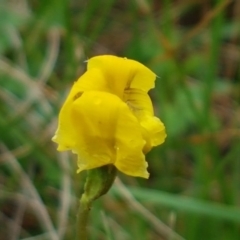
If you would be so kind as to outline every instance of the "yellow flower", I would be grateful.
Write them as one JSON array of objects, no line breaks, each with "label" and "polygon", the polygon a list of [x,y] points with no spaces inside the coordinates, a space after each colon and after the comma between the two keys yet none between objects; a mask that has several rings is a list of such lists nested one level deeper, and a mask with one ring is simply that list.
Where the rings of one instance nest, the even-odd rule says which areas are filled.
[{"label": "yellow flower", "polygon": [[166,136],[164,124],[154,115],[152,103],[147,93],[153,87],[156,76],[153,72],[139,62],[133,60],[107,55],[90,58],[92,59],[88,60],[87,70],[74,84],[59,114],[59,123],[58,128],[52,140],[58,144],[58,151],[71,150],[78,155],[78,172],[83,170],[95,168],[109,164],[114,164],[118,170],[128,175],[148,178],[150,174],[146,171],[148,165],[145,159],[145,155],[151,148],[164,142]]}]

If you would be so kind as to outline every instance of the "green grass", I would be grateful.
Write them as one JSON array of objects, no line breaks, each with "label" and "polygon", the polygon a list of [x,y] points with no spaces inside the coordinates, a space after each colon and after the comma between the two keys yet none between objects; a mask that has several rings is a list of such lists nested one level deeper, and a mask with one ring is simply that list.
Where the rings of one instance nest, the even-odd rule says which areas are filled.
[{"label": "green grass", "polygon": [[51,0],[32,1],[14,1],[0,0],[0,216],[0,239],[43,240],[74,240],[74,229],[78,200],[82,192],[85,174],[76,175],[76,156],[69,153],[57,153],[55,144],[50,141],[56,128],[58,112],[72,84],[86,69],[84,60],[98,54],[113,54],[138,60],[156,72],[158,76],[155,89],[150,92],[155,108],[156,115],[160,117],[166,126],[168,136],[165,143],[148,154],[149,169],[151,176],[149,180],[145,180],[119,175],[119,179],[107,195],[96,201],[91,213],[90,239],[126,240],[136,239],[140,240],[163,239],[212,240],[239,239],[240,233],[240,91],[240,57],[239,53],[240,33],[240,6],[238,1],[219,0],[211,1],[152,1],[144,0],[128,1],[106,0],[103,4],[96,0],[84,1]]}]

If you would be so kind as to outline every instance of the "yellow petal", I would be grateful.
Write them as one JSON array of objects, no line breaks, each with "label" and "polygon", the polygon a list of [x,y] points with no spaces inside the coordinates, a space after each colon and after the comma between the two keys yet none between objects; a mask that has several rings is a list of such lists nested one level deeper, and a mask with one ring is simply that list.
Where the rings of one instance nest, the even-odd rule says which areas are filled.
[{"label": "yellow petal", "polygon": [[80,90],[76,87],[77,85],[75,82],[67,98],[60,111],[59,115],[58,124],[58,128],[53,138],[51,139],[55,142],[58,143],[58,151],[63,151],[73,149],[71,148],[75,145],[76,133],[74,128],[72,125],[71,113],[72,109],[72,105],[75,99],[79,97],[79,96],[83,93],[78,91]]},{"label": "yellow petal", "polygon": [[96,68],[86,71],[82,76],[81,75],[75,84],[75,88],[82,92],[88,90],[96,90],[105,91],[107,92],[111,91],[110,87],[102,69],[98,68]]},{"label": "yellow petal", "polygon": [[78,155],[78,165],[79,169],[78,172],[87,169],[95,168],[104,165],[108,164],[113,163],[114,159],[114,140],[113,138],[116,126],[116,121],[118,108],[117,103],[117,97],[108,93],[92,91],[87,91],[79,98],[73,103],[71,117],[72,121],[72,125],[74,126],[77,137],[76,138],[76,145],[74,146],[74,150]]},{"label": "yellow petal", "polygon": [[165,128],[159,119],[154,116],[152,104],[147,92],[154,87],[154,83],[156,76],[152,71],[137,61],[107,55],[91,58],[88,62],[88,69],[74,84],[59,114],[59,123],[58,128],[52,140],[59,144],[58,151],[71,150],[78,155],[78,172],[87,169],[95,168],[108,164],[113,164],[122,172],[129,175],[147,178],[149,175],[147,171],[147,165],[144,153],[148,152],[151,148],[163,142],[165,138]]},{"label": "yellow petal", "polygon": [[142,137],[140,126],[135,116],[131,112],[126,104],[120,100],[117,96],[107,93],[96,91],[86,91],[73,104],[71,118],[77,136],[75,140],[76,144],[72,150],[79,155],[78,162],[79,172],[86,169],[96,168],[97,167],[108,164],[113,164],[121,171],[129,175],[135,176],[148,177],[148,174],[146,170],[147,165],[142,151],[144,143],[145,143]]},{"label": "yellow petal", "polygon": [[133,113],[137,118],[142,128],[143,139],[144,138],[146,142],[146,143],[144,147],[144,151],[145,153],[151,150],[152,147],[159,145],[163,143],[166,137],[165,128],[162,122],[156,116],[155,118],[151,100],[147,93],[137,89],[128,89],[130,90],[126,90],[124,95],[124,99]]},{"label": "yellow petal", "polygon": [[72,106],[72,100],[71,102],[70,99],[67,101],[66,101],[61,110],[59,114],[58,125],[57,131],[56,132],[52,139],[52,141],[56,142],[58,145],[57,151],[64,151],[72,149],[72,148],[75,144],[76,134],[74,127],[72,125],[71,117],[70,117]]},{"label": "yellow petal", "polygon": [[155,75],[153,72],[140,63],[136,61],[108,55],[91,58],[88,62],[88,69],[74,84],[64,104],[63,109],[67,105],[71,104],[75,99],[85,91],[89,91],[94,90],[108,92],[117,95],[121,98],[123,98],[124,91],[129,88],[141,89],[145,92],[154,87]]},{"label": "yellow petal", "polygon": [[58,128],[52,140],[59,144],[58,149],[59,151],[63,151],[68,150],[75,144],[74,137],[76,133],[71,123],[71,119],[70,114],[71,116],[72,106],[73,102],[77,99],[82,95],[84,91],[89,90],[95,90],[108,91],[105,80],[100,69],[93,69],[92,71],[88,71],[83,74],[74,84],[67,98],[62,107],[59,115],[59,119]]},{"label": "yellow petal", "polygon": [[145,156],[143,153],[143,148],[145,144],[145,141],[142,136],[141,132],[141,128],[135,116],[132,114],[127,105],[123,104],[121,110],[121,111],[118,117],[118,120],[116,134],[116,159],[115,166],[122,172],[128,175],[141,177],[146,178],[150,177],[148,171],[147,173],[147,168],[148,164],[145,160]]},{"label": "yellow petal", "polygon": [[108,55],[102,55],[104,56],[99,56],[91,58],[88,62],[88,71],[91,71],[95,69],[101,69],[103,75],[112,93],[117,95],[121,98],[123,97],[123,93],[125,89],[134,88],[147,92],[154,87],[154,84],[156,76],[153,72],[142,64],[134,60]]},{"label": "yellow petal", "polygon": [[137,117],[144,114],[152,115],[154,114],[152,102],[148,94],[141,90],[137,89],[127,89],[129,90],[125,90],[123,100],[124,101],[127,103],[129,107],[134,113]]},{"label": "yellow petal", "polygon": [[151,116],[145,116],[140,119],[140,123],[142,127],[142,132],[144,140],[145,138],[146,143],[144,147],[144,153],[150,152],[149,151],[153,148],[151,147],[157,146],[163,143],[164,142],[167,135],[166,134],[165,127],[163,123],[157,117]]}]

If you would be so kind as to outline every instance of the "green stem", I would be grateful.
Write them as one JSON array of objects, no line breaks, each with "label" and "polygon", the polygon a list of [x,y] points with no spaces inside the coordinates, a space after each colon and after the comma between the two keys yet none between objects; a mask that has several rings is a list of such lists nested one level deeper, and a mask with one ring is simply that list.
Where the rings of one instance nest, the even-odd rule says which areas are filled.
[{"label": "green stem", "polygon": [[81,197],[79,209],[77,219],[77,240],[88,240],[88,234],[87,227],[89,215],[91,208],[92,202],[100,197],[106,193],[110,188],[116,176],[116,172],[117,172],[116,168],[112,165],[107,165],[91,170],[88,171],[88,173],[87,178],[84,187],[84,192]]},{"label": "green stem", "polygon": [[84,192],[80,200],[80,204],[77,219],[77,240],[86,240],[88,239],[88,235],[87,226],[89,215],[91,208],[91,202],[86,196]]}]

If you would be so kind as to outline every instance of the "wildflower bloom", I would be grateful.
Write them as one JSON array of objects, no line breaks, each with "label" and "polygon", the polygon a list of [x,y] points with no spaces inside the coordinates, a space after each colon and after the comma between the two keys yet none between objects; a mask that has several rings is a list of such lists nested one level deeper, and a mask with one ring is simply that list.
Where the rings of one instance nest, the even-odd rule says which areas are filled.
[{"label": "wildflower bloom", "polygon": [[156,76],[152,71],[137,61],[108,55],[92,57],[87,62],[87,70],[74,84],[59,114],[59,126],[52,140],[58,144],[58,151],[71,150],[78,155],[78,172],[89,169],[97,168],[109,164],[113,164],[117,169],[126,174],[146,178],[150,177],[147,171],[148,164],[145,159],[145,154],[150,151],[152,147],[156,146],[164,142],[166,136],[164,124],[154,115],[152,103],[148,94],[149,90],[154,87],[154,83]]}]

